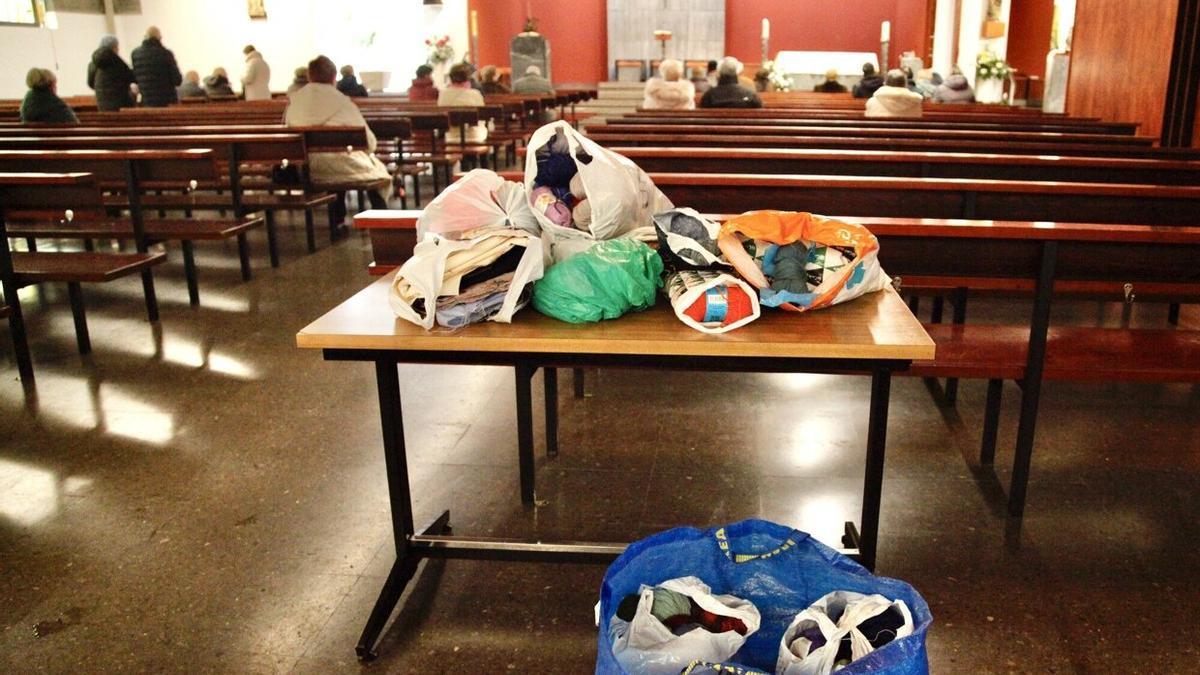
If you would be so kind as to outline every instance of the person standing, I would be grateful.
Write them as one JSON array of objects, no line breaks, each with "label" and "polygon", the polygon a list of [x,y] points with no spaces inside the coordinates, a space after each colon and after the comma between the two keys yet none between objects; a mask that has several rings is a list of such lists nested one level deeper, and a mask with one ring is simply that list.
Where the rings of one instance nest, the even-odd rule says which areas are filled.
[{"label": "person standing", "polygon": [[98,49],[93,53],[91,61],[88,66],[87,79],[88,86],[95,91],[98,109],[102,111],[113,111],[128,107],[133,107],[135,103],[130,87],[135,81],[134,73],[118,54],[119,44],[115,36],[109,35],[102,38]]},{"label": "person standing", "polygon": [[183,79],[175,58],[172,52],[163,46],[161,32],[158,27],[152,26],[147,29],[143,43],[132,52],[133,71],[141,94],[143,107],[165,107],[178,102],[177,88],[182,84]]},{"label": "person standing", "polygon": [[78,119],[70,107],[58,97],[56,89],[57,77],[52,71],[42,68],[33,68],[27,73],[26,82],[29,89],[20,106],[20,119],[22,123],[69,124],[79,124]]},{"label": "person standing", "polygon": [[247,101],[271,99],[270,82],[270,68],[260,52],[252,45],[247,45],[243,51],[245,57],[246,67],[245,72],[241,80],[243,87],[244,97]]}]

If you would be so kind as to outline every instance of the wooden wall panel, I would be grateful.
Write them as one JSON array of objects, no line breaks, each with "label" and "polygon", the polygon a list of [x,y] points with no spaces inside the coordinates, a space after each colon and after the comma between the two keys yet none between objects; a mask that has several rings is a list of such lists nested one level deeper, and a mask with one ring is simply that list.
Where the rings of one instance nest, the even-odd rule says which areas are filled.
[{"label": "wooden wall panel", "polygon": [[1108,120],[1141,122],[1140,134],[1158,136],[1161,132],[1178,4],[1177,0],[1082,0],[1078,5],[1072,48],[1072,60],[1068,91],[1067,112],[1074,115],[1099,117]]}]

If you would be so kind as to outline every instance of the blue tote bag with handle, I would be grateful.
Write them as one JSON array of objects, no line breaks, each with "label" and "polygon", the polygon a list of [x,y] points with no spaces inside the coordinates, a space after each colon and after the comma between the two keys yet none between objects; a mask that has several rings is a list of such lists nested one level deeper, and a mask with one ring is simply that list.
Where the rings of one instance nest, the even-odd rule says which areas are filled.
[{"label": "blue tote bag with handle", "polygon": [[[623,597],[637,593],[642,585],[655,586],[667,580],[691,576],[708,584],[714,594],[729,594],[752,602],[761,614],[761,625],[721,670],[697,670],[693,672],[774,672],[783,634],[796,616],[826,594],[839,589],[903,600],[912,612],[913,634],[894,640],[839,671],[846,675],[865,673],[923,674],[929,671],[924,637],[933,619],[927,604],[912,586],[901,581],[875,576],[859,564],[798,530],[761,520],[750,520],[705,530],[687,527],[675,528],[631,544],[607,570],[601,587],[596,674],[625,674],[613,653],[614,638],[609,626]],[[692,665],[686,660],[679,665],[680,673]]]}]

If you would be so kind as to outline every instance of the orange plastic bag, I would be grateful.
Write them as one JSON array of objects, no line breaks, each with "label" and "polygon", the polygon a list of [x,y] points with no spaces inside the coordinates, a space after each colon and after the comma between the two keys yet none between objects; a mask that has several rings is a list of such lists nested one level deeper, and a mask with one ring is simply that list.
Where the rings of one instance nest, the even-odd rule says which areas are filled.
[{"label": "orange plastic bag", "polygon": [[[871,232],[861,225],[831,219],[805,212],[766,211],[747,212],[726,222],[721,227],[718,245],[726,260],[752,285],[759,289],[761,305],[799,312],[832,306],[884,288],[891,282],[878,263],[879,242]],[[781,248],[798,242],[808,249],[804,267],[808,281],[806,292],[772,290],[771,276],[774,270],[774,259]],[[754,255],[747,251],[744,240],[755,240]]]}]

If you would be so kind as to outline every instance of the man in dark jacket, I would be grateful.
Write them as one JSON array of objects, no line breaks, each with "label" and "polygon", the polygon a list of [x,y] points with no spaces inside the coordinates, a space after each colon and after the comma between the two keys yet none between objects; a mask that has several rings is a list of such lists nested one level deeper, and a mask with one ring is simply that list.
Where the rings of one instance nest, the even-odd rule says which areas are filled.
[{"label": "man in dark jacket", "polygon": [[161,31],[152,25],[147,31],[143,43],[132,52],[133,71],[142,97],[142,105],[149,107],[164,107],[178,102],[177,88],[182,84],[183,79],[173,53],[162,45]]},{"label": "man in dark jacket", "polygon": [[354,69],[352,65],[346,64],[340,70],[341,78],[336,85],[336,89],[347,97],[367,97],[369,94],[365,86],[360,83],[356,77]]},{"label": "man in dark jacket", "polygon": [[878,75],[873,64],[865,63],[862,68],[863,76],[859,83],[854,86],[852,91],[855,98],[871,98],[878,89],[884,85],[884,78]]},{"label": "man in dark jacket", "polygon": [[33,68],[27,73],[26,83],[29,89],[20,107],[20,119],[22,123],[69,124],[78,124],[78,120],[71,108],[56,94],[57,77],[51,70],[40,68]]},{"label": "man in dark jacket", "polygon": [[763,108],[762,102],[755,92],[739,84],[738,74],[741,69],[741,63],[731,57],[726,57],[721,63],[718,69],[718,84],[704,93],[699,104],[701,108]]},{"label": "man in dark jacket", "polygon": [[134,73],[118,54],[118,39],[110,35],[102,38],[99,48],[93,53],[91,61],[88,66],[87,79],[88,86],[95,91],[98,109],[102,111],[114,111],[122,108],[135,106],[135,102],[129,87],[135,82]]}]

